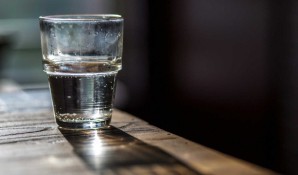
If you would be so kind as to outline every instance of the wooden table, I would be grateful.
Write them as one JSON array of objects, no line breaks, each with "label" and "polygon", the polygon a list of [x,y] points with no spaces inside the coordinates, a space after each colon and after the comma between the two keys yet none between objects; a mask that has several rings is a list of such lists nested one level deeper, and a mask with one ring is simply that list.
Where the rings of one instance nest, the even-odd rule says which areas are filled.
[{"label": "wooden table", "polygon": [[235,174],[246,175],[262,175],[277,174],[272,171],[229,156],[160,129],[134,116],[119,110],[114,110],[111,127],[104,130],[80,130],[76,131],[72,130],[59,129],[54,121],[51,104],[50,95],[48,90],[43,90],[23,91],[19,89],[11,92],[4,92],[0,93],[0,175],[35,175],[47,174],[52,175],[56,174],[83,175],[105,174],[109,175],[128,174],[181,174],[185,175],[198,174],[226,174],[231,175]]}]

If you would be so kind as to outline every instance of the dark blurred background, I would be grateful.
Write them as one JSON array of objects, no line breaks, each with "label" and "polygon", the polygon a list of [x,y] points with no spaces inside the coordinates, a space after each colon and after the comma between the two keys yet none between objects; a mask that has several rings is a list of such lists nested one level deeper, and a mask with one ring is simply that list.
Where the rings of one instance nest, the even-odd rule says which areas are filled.
[{"label": "dark blurred background", "polygon": [[90,0],[86,1],[76,0],[53,0],[49,1],[25,0],[0,0],[0,75],[2,82],[13,81],[25,89],[32,88],[47,88],[47,76],[42,72],[38,17],[42,15],[83,13],[114,13],[121,14],[125,19],[123,69],[119,74],[119,79],[116,97],[116,107],[133,114],[159,127],[196,142],[223,152],[284,174],[298,174],[298,107],[298,39],[298,2],[293,0],[192,0],[185,1],[175,0],[170,1],[144,0]]}]

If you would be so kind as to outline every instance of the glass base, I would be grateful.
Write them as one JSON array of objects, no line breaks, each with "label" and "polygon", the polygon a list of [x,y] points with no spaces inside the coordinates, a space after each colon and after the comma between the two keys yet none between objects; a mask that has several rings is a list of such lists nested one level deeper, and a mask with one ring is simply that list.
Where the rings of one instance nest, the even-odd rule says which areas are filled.
[{"label": "glass base", "polygon": [[111,121],[111,118],[107,118],[106,120],[98,121],[93,121],[71,122],[66,122],[56,119],[56,122],[60,127],[70,129],[97,129],[104,128],[108,127]]}]

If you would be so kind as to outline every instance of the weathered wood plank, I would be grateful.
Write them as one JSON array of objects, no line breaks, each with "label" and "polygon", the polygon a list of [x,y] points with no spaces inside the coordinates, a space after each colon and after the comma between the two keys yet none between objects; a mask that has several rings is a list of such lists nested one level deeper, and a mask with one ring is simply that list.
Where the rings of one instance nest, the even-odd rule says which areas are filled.
[{"label": "weathered wood plank", "polygon": [[48,91],[33,91],[28,92],[0,93],[0,132],[0,174],[31,174],[123,174],[198,174],[198,172],[205,174],[257,174],[255,175],[276,174],[271,171],[229,156],[190,141],[153,126],[144,121],[122,111],[114,110],[112,121],[112,127],[108,130],[73,131],[73,130],[58,129],[53,117],[50,97]]}]

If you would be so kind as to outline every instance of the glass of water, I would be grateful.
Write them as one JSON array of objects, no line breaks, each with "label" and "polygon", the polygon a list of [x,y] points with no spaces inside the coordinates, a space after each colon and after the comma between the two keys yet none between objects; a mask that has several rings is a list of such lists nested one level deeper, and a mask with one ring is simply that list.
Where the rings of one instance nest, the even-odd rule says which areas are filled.
[{"label": "glass of water", "polygon": [[107,127],[111,121],[116,84],[116,77],[119,70],[121,70],[122,64],[123,22],[123,18],[119,15],[95,15],[62,15],[44,16],[40,17],[40,24],[43,70],[48,74],[48,80],[51,92],[55,119],[59,127],[78,129],[93,129]]}]

